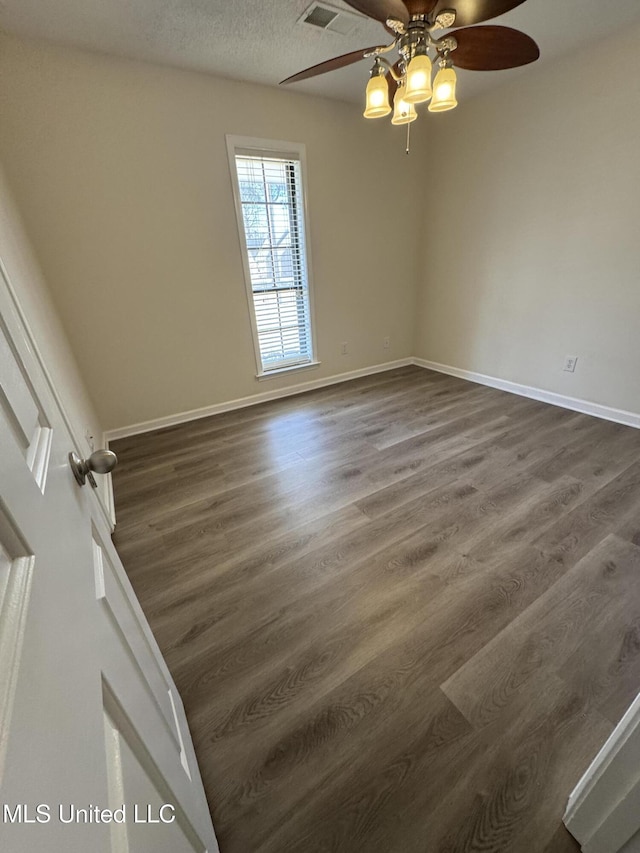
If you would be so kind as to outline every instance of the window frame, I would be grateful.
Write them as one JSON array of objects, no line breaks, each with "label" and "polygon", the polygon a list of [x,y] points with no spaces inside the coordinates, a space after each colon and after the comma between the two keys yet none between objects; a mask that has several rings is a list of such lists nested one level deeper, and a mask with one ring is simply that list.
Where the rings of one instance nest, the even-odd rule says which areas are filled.
[{"label": "window frame", "polygon": [[[226,134],[226,141],[241,255],[256,367],[256,379],[261,380],[271,378],[295,371],[304,370],[318,366],[317,352],[310,237],[306,157],[306,149],[304,143],[298,143]],[[244,154],[296,160],[300,163],[300,179],[302,195],[302,207],[304,222],[304,238],[310,337],[309,360],[298,364],[286,365],[265,370],[262,361],[254,302],[248,251],[235,157]]]}]

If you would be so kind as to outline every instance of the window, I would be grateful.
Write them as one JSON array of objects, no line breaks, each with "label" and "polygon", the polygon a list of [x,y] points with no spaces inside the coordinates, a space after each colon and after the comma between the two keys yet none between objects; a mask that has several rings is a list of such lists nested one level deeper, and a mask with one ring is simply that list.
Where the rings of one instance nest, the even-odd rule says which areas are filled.
[{"label": "window", "polygon": [[228,136],[228,142],[251,319],[259,376],[267,375],[276,371],[313,364],[314,360],[302,166],[303,146],[254,141],[254,148],[250,141]]}]

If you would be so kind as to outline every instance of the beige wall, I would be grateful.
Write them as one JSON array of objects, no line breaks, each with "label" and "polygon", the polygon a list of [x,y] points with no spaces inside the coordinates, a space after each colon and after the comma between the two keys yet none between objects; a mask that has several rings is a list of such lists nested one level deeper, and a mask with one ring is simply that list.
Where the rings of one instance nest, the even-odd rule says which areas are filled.
[{"label": "beige wall", "polygon": [[[414,248],[417,224],[392,232],[387,220],[392,211],[413,212],[420,202],[410,191],[410,169],[401,129],[362,120],[361,111],[352,105],[150,65],[120,60],[4,37],[0,45],[0,155],[75,352],[106,427],[115,428],[408,356],[412,353],[417,258]],[[319,368],[257,383],[225,140],[226,133],[306,143]],[[340,342],[348,341],[349,355],[341,355]],[[382,349],[385,335],[391,337],[391,349]]]},{"label": "beige wall", "polygon": [[[430,217],[425,242],[415,353],[422,358],[640,413],[640,51],[640,29],[635,29],[612,41],[545,67],[532,68],[512,84],[465,104],[434,127],[435,134],[431,156],[438,165],[429,184],[437,213]],[[575,375],[561,371],[566,354],[580,357]]]},{"label": "beige wall", "polygon": [[[2,37],[0,47],[0,157],[85,379],[92,389],[104,427],[116,428],[411,355],[622,409],[640,412],[638,319],[640,306],[640,161],[636,152],[640,130],[640,30],[635,30],[599,49],[616,57],[613,74],[587,50],[547,67],[531,67],[513,83],[464,104],[455,113],[421,118],[414,126],[412,156],[404,156],[402,131],[383,123],[365,122],[352,105]],[[257,383],[225,144],[225,132],[306,143],[320,369]],[[580,357],[575,375],[561,371],[567,354]],[[340,355],[340,342],[349,341],[350,355]],[[383,336],[391,335],[391,350],[382,349]]]},{"label": "beige wall", "polygon": [[35,257],[1,168],[0,169],[0,260],[6,272],[9,285],[19,304],[61,400],[62,405],[78,443],[78,449],[84,456],[92,451],[86,437],[92,435],[96,447],[101,445],[103,428],[83,381],[46,283]]}]

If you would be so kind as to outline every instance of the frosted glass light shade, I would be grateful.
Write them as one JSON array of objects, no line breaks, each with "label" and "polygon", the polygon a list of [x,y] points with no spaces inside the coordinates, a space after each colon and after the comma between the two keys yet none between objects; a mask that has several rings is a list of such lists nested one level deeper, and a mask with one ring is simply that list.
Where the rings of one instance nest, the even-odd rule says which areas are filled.
[{"label": "frosted glass light shade", "polygon": [[394,99],[394,112],[391,120],[392,124],[397,125],[407,124],[417,119],[417,113],[413,104],[406,101],[404,97],[407,88],[403,85],[397,89]]},{"label": "frosted glass light shade", "polygon": [[407,74],[406,92],[404,98],[406,102],[414,104],[428,101],[432,96],[432,87],[431,83],[432,65],[431,61],[427,55],[415,55],[408,65]]},{"label": "frosted glass light shade", "polygon": [[453,68],[441,68],[438,72],[434,81],[433,88],[433,96],[428,108],[432,112],[438,112],[450,110],[457,106],[456,93],[456,86],[457,80],[455,72]]},{"label": "frosted glass light shade", "polygon": [[366,106],[363,114],[365,118],[376,118],[386,116],[392,111],[389,102],[388,84],[385,76],[382,74],[372,76],[367,84],[366,93]]}]

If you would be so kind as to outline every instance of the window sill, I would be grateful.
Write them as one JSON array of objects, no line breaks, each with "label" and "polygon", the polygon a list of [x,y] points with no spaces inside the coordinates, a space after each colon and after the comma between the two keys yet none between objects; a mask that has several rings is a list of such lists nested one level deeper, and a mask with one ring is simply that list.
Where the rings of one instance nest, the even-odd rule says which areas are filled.
[{"label": "window sill", "polygon": [[294,365],[256,374],[256,380],[261,381],[266,380],[290,373],[316,368],[321,365],[321,361],[313,361],[298,365]]}]

